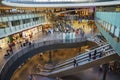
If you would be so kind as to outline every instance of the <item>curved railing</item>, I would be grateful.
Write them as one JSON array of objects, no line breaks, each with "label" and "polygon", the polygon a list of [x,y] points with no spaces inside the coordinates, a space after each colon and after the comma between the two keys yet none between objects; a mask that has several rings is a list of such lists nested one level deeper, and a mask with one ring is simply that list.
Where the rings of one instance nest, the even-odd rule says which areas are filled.
[{"label": "curved railing", "polygon": [[[33,43],[32,44],[21,49],[12,55],[6,62],[3,66],[3,68],[1,70],[0,76],[1,80],[7,80],[5,79],[4,79],[6,75],[8,72],[7,70],[9,70],[11,66],[12,66],[15,61],[27,53],[29,57],[31,54],[33,55],[31,57],[34,55],[38,53],[34,52],[35,54],[31,53],[29,53],[33,51],[33,50],[37,51],[42,52],[46,51],[47,49],[44,48],[48,48],[49,51],[49,49],[55,49],[51,46],[56,44],[60,46],[57,47],[60,48],[62,44],[62,48],[64,45],[64,44],[68,45],[67,47],[69,47],[70,42],[71,43],[79,43],[87,40],[85,39],[87,38],[74,38],[76,39],[62,40],[64,39],[60,40],[62,39],[54,40],[45,41],[41,42]],[[21,62],[25,62],[23,61],[21,60]],[[41,47],[44,46],[43,48]],[[79,44],[78,46],[80,46]],[[47,47],[51,47],[49,48]]]},{"label": "curved railing", "polygon": [[2,3],[2,4],[10,6],[26,7],[64,7],[62,6],[67,7],[71,7],[72,4],[73,7],[82,6],[97,6],[112,5],[116,5],[120,4],[120,1],[118,0],[103,0],[91,1],[87,0],[89,1],[81,1],[83,2],[76,0],[78,1],[44,1],[40,0],[42,1],[34,0],[3,0]]},{"label": "curved railing", "polygon": [[62,4],[67,3],[86,3],[97,2],[101,2],[114,1],[118,1],[116,0],[93,0],[95,1],[91,0],[93,1],[89,0],[4,0],[2,1],[11,2],[18,3],[31,4],[35,4],[33,3],[40,4],[49,4],[54,3],[59,4],[64,3]]},{"label": "curved railing", "polygon": [[[85,53],[72,58],[67,61],[65,61],[65,62],[58,65],[54,67],[55,69],[53,70],[57,70],[61,68],[66,67],[65,65],[70,66],[67,64],[74,65],[72,64],[75,57],[75,59],[76,59],[78,63],[82,62],[86,60],[89,60],[89,54],[90,52],[92,56],[90,57],[93,57],[94,51],[97,50],[96,56],[99,56],[100,52],[102,52],[103,48],[106,47],[106,49],[109,49],[109,45],[106,45],[99,47],[88,52],[85,52]],[[102,55],[105,56],[105,55],[106,54]],[[112,48],[111,50],[113,50]]]}]

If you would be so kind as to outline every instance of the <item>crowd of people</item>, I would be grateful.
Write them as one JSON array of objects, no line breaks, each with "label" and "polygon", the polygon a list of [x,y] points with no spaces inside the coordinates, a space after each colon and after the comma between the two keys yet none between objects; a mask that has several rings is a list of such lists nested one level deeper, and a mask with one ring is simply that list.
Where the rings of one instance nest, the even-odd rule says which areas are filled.
[{"label": "crowd of people", "polygon": [[20,48],[27,46],[29,46],[33,43],[32,40],[25,39],[22,43],[20,40],[20,42],[16,44],[13,42],[9,42],[8,40],[8,50],[7,48],[5,56],[8,56],[14,53],[14,51],[15,47],[19,47]]},{"label": "crowd of people", "polygon": [[[34,37],[30,37],[30,39],[24,39],[21,41],[16,41],[18,43],[13,42],[15,41],[10,42],[8,40],[8,50],[7,48],[5,56],[7,56],[11,54],[13,54],[14,48],[20,46],[18,47],[22,47],[21,48],[28,45],[32,45],[30,44],[34,42],[33,41],[32,38]],[[65,32],[61,32],[62,34],[62,39],[68,41],[72,39],[75,39],[76,37],[76,35],[80,35],[81,36],[82,35],[83,37],[85,33],[84,32],[81,28],[80,29],[74,30],[75,29],[69,30],[65,30]],[[50,30],[48,34],[52,34],[55,32],[51,29],[48,30]],[[58,29],[58,31],[59,31],[59,30]],[[44,34],[44,33],[43,32],[43,34]]]},{"label": "crowd of people", "polygon": [[[92,54],[90,53],[88,54],[89,58],[88,60],[90,61],[92,59],[96,59],[98,57],[102,57],[104,55],[105,51],[105,49],[101,49],[103,50],[99,52],[96,51],[98,50],[94,50],[94,53]],[[99,53],[98,55],[96,54]]]}]

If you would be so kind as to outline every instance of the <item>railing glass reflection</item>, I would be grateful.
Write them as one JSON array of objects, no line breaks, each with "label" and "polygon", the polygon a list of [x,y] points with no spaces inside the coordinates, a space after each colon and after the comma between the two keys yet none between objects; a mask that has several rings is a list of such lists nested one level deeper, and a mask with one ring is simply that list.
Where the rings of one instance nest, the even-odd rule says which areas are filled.
[{"label": "railing glass reflection", "polygon": [[2,72],[0,73],[5,72],[5,70],[7,70],[17,59],[26,53],[31,51],[32,50],[33,50],[42,46],[46,46],[55,44],[59,44],[70,43],[74,43],[79,42],[86,41],[86,38],[76,38],[69,41],[66,41],[62,39],[54,40],[42,41],[44,42],[35,41],[35,43],[33,43],[30,45],[22,48],[16,51],[15,49],[13,52],[14,54],[11,56],[10,57],[6,62],[6,64],[4,61],[3,68],[1,68],[1,70]]}]

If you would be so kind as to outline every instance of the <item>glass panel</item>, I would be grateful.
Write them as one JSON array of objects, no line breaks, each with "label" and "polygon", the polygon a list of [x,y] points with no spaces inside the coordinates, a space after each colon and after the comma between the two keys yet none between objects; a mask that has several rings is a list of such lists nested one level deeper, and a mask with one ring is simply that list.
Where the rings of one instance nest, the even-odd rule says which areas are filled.
[{"label": "glass panel", "polygon": [[20,20],[18,20],[14,21],[11,22],[13,27],[14,26],[20,25]]},{"label": "glass panel", "polygon": [[23,24],[29,23],[30,21],[30,19],[24,19],[23,22]]},{"label": "glass panel", "polygon": [[33,17],[33,21],[38,21],[39,19],[39,17],[35,17],[34,19]]},{"label": "glass panel", "polygon": [[3,28],[8,27],[8,22],[0,22],[0,28]]}]

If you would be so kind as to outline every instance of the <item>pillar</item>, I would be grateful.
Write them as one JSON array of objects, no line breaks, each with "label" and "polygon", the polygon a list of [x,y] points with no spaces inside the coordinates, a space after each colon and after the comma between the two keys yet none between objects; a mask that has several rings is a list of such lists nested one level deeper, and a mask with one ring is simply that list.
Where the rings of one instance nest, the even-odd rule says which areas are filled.
[{"label": "pillar", "polygon": [[33,25],[33,21],[34,23],[33,18],[31,18],[30,21],[31,24],[29,25],[33,26],[34,24]]},{"label": "pillar", "polygon": [[[21,19],[20,22],[20,28],[21,30],[24,26],[23,25],[23,21]],[[22,28],[21,25],[23,26]]]},{"label": "pillar", "polygon": [[11,33],[12,31],[12,26],[11,21],[8,21],[8,25],[10,29]]},{"label": "pillar", "polygon": [[49,51],[49,63],[52,63],[52,51]]},{"label": "pillar", "polygon": [[106,80],[107,72],[109,68],[108,69],[109,65],[108,63],[107,63],[103,65],[103,69],[104,71],[103,76],[103,80]]}]

